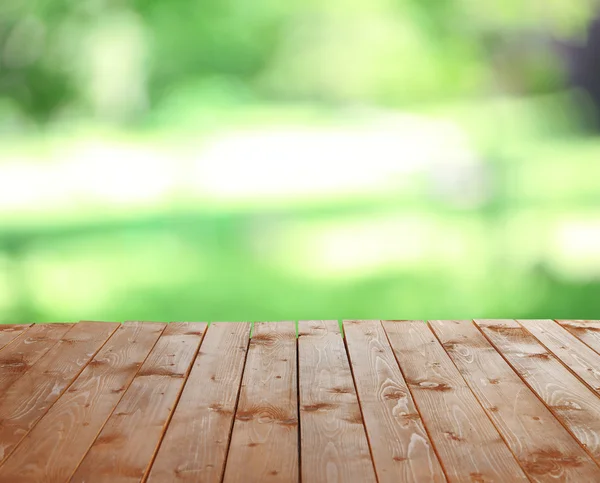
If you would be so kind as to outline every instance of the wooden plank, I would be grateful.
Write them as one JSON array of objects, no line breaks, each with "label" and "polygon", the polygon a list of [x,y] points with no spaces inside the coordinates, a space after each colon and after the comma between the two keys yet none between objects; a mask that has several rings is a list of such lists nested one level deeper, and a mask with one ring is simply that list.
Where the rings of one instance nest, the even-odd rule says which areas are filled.
[{"label": "wooden plank", "polygon": [[32,324],[0,324],[0,351],[6,346],[26,332],[27,330]]},{"label": "wooden plank", "polygon": [[408,322],[383,322],[391,345],[444,468],[448,481],[528,481],[521,468],[449,357],[427,325],[420,321]]},{"label": "wooden plank", "polygon": [[518,322],[522,325],[565,365],[592,389],[592,390],[600,395],[600,355],[555,322],[551,320],[519,320]]},{"label": "wooden plank", "polygon": [[488,339],[504,357],[513,368],[585,448],[596,460],[600,460],[600,399],[550,353],[526,330],[514,320],[475,320],[476,324],[480,327]]},{"label": "wooden plank", "polygon": [[430,325],[471,389],[496,427],[500,432],[523,469],[532,481],[600,481],[600,469],[532,391],[524,383],[503,358],[491,345],[471,321],[430,321]]},{"label": "wooden plank", "polygon": [[291,321],[277,323],[255,323],[254,329],[248,352],[223,481],[227,483],[238,482],[294,482],[299,480],[298,453],[298,436],[296,346],[295,324]]},{"label": "wooden plank", "polygon": [[72,477],[71,482],[139,482],[146,476],[184,384],[201,342],[206,327],[206,323],[172,323],[168,325],[88,452]]},{"label": "wooden plank", "polygon": [[68,481],[100,431],[167,324],[129,322],[122,325],[106,343],[71,386],[32,430],[0,469],[0,480],[15,483],[37,481]]},{"label": "wooden plank", "polygon": [[598,353],[600,353],[600,321],[565,320],[558,320],[557,322],[564,328],[591,348]]},{"label": "wooden plank", "polygon": [[298,351],[299,361],[299,387],[301,446],[301,476],[303,482],[375,482],[376,478],[361,413],[347,356],[337,321],[301,321],[299,325]]},{"label": "wooden plank", "polygon": [[380,322],[381,321],[344,321],[343,326],[351,367],[373,457],[378,482],[382,483],[402,481],[406,482],[445,481],[443,472],[401,372]]},{"label": "wooden plank", "polygon": [[154,483],[173,482],[220,482],[223,475],[229,442],[249,341],[250,323],[213,323],[209,327],[176,409],[167,430],[148,478],[148,482]]},{"label": "wooden plank", "polygon": [[72,324],[59,324],[37,324],[33,326],[26,332],[22,332],[22,335],[14,340],[6,349],[0,352],[0,394],[7,390],[8,387],[18,379],[49,351],[72,326]]},{"label": "wooden plank", "polygon": [[115,323],[82,322],[69,329],[58,343],[29,370],[11,385],[9,389],[0,399],[0,464],[4,461],[21,441],[81,372],[119,325]]}]

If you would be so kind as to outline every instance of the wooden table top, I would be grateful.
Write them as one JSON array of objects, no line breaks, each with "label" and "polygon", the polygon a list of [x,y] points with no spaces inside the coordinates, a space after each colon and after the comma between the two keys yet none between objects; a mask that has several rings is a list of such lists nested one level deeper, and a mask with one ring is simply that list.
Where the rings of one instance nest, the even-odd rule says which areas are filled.
[{"label": "wooden table top", "polygon": [[372,321],[344,321],[344,338],[336,321],[257,323],[245,323],[104,323],[0,325],[0,482],[263,482],[439,482],[600,481],[600,322],[535,320],[417,321]]}]

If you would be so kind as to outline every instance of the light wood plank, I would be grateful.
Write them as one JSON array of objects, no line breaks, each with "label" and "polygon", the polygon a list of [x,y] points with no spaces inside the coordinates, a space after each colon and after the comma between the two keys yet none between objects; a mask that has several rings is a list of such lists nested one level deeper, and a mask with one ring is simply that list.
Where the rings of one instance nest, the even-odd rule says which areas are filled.
[{"label": "light wood plank", "polygon": [[446,473],[449,481],[528,481],[521,468],[449,357],[427,325],[420,321],[408,322],[383,322],[391,345]]},{"label": "light wood plank", "polygon": [[206,328],[206,323],[171,323],[167,327],[154,347],[73,476],[70,482],[139,482],[146,476],[158,447],[171,414],[174,409],[196,355]]},{"label": "light wood plank", "polygon": [[600,395],[600,355],[555,322],[551,320],[517,320],[522,325],[564,364],[592,389],[592,390]]},{"label": "light wood plank", "polygon": [[111,323],[89,322],[82,322],[69,329],[60,341],[28,371],[10,386],[9,390],[0,399],[0,464],[4,461],[21,441],[81,372],[120,324]]},{"label": "light wood plank", "polygon": [[600,399],[550,353],[542,346],[540,342],[514,320],[475,320],[476,324],[480,327],[488,339],[505,358],[513,368],[534,391],[557,417],[596,460],[600,460]]},{"label": "light wood plank", "polygon": [[0,351],[9,344],[16,339],[26,332],[27,330],[33,324],[0,324]]},{"label": "light wood plank", "polygon": [[208,330],[185,387],[149,475],[148,482],[152,483],[175,482],[220,482],[223,475],[229,442],[249,341],[250,323],[212,323]]},{"label": "light wood plank", "polygon": [[23,332],[21,336],[17,338],[4,350],[0,352],[0,394],[7,390],[8,387],[18,379],[49,351],[72,326],[72,324],[58,324],[37,324],[31,327],[27,332]]},{"label": "light wood plank", "polygon": [[298,352],[299,356],[299,387],[301,442],[301,474],[303,482],[375,482],[376,478],[357,396],[346,352],[337,321],[301,321],[299,325]]},{"label": "light wood plank", "polygon": [[39,482],[61,482],[69,479],[88,450],[167,324],[129,322],[122,325],[102,348],[70,387],[26,437],[12,455],[0,469],[0,480],[14,483]]},{"label": "light wood plank", "polygon": [[256,323],[250,343],[225,471],[224,482],[228,483],[239,482],[247,483],[256,482],[294,482],[299,480],[298,453],[297,376],[296,369],[296,345],[295,324],[291,321],[277,323]]},{"label": "light wood plank", "polygon": [[570,481],[575,483],[585,481],[600,481],[600,469],[532,391],[524,383],[497,351],[492,346],[471,321],[430,321],[430,325],[471,389],[490,417],[526,473],[532,481]]},{"label": "light wood plank", "polygon": [[598,353],[600,353],[600,321],[567,320],[558,320],[557,322],[564,328]]},{"label": "light wood plank", "polygon": [[380,321],[344,321],[343,326],[351,366],[379,483],[405,482],[446,481],[441,467],[429,440],[422,421],[399,368]]}]

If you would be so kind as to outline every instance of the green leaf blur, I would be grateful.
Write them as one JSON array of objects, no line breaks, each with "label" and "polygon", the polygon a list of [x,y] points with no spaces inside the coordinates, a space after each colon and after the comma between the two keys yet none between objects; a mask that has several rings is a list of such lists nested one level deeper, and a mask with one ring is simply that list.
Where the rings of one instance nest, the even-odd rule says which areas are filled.
[{"label": "green leaf blur", "polygon": [[600,140],[597,135],[600,80],[594,53],[600,46],[593,27],[599,22],[592,0],[517,1],[513,0],[332,0],[328,1],[218,0],[8,0],[0,3],[0,323],[86,320],[275,320],[365,318],[600,318]]}]

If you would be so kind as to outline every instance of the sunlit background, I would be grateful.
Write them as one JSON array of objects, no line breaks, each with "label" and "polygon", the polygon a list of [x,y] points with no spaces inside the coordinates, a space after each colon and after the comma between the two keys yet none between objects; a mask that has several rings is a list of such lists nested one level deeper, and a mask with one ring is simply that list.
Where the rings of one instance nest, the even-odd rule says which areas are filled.
[{"label": "sunlit background", "polygon": [[0,322],[99,320],[289,320],[309,318],[445,318],[504,317],[600,318],[600,16],[592,0],[441,0],[433,2],[418,0],[5,0],[0,2]]}]

